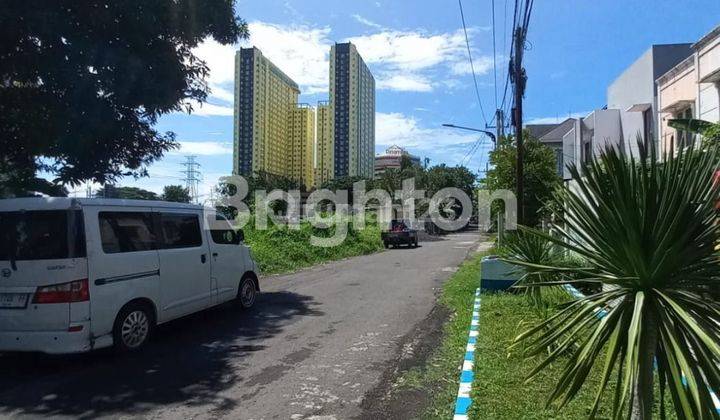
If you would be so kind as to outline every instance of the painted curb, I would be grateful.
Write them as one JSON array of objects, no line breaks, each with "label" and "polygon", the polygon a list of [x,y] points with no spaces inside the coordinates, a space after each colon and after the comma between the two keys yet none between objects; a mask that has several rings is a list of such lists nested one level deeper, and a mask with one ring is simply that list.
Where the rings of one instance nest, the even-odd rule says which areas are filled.
[{"label": "painted curb", "polygon": [[474,360],[475,348],[478,332],[480,304],[480,288],[477,288],[475,294],[471,323],[460,378],[459,388],[456,401],[454,416],[453,420],[468,420],[467,413],[472,401],[470,396],[474,375]]},{"label": "painted curb", "polygon": [[[586,297],[583,293],[570,284],[566,284],[562,286],[570,295],[577,299],[582,299]],[[711,392],[711,397],[713,401],[716,411],[720,414],[720,400],[717,396],[715,392]],[[595,313],[598,318],[602,318],[607,315],[606,309],[596,308]],[[685,382],[685,376],[681,379]]]}]

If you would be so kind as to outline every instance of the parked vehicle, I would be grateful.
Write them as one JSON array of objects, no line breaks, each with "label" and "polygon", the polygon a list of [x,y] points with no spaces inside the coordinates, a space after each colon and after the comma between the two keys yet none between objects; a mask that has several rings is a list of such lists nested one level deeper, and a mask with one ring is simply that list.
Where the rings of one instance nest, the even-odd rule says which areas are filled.
[{"label": "parked vehicle", "polygon": [[156,325],[235,299],[245,308],[253,306],[259,287],[257,267],[243,241],[242,231],[236,232],[223,216],[217,215],[221,229],[207,230],[202,207],[189,204],[147,201],[104,199],[24,198],[0,200],[0,351],[39,351],[49,353],[66,353],[83,352],[112,345],[122,350],[137,350],[146,343]]},{"label": "parked vehicle", "polygon": [[381,232],[381,238],[385,247],[396,246],[403,244],[414,247],[418,247],[418,234],[417,230],[409,228],[407,222],[400,220],[392,220],[391,225],[389,230]]}]

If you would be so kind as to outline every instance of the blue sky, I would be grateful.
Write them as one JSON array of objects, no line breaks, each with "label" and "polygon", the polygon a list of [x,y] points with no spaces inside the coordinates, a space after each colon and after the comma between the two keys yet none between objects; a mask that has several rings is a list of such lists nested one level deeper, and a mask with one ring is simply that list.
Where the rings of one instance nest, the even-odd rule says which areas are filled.
[{"label": "blue sky", "polygon": [[[484,170],[490,145],[486,139],[471,157],[467,154],[477,137],[472,133],[443,129],[440,124],[447,123],[477,127],[485,125],[474,92],[457,2],[450,0],[373,0],[365,1],[289,0],[239,0],[236,13],[250,24],[251,38],[240,45],[254,45],[301,85],[301,102],[313,103],[327,98],[328,56],[331,43],[352,40],[376,77],[376,151],[380,152],[393,143],[404,146],[417,155],[430,158],[432,163],[465,164],[473,171]],[[544,0],[535,2],[529,31],[525,65],[529,77],[525,105],[525,120],[532,122],[561,120],[571,114],[581,114],[604,105],[606,86],[652,44],[693,42],[720,23],[720,0],[664,1],[635,0],[581,1]],[[221,175],[229,174],[232,167],[232,87],[234,46],[223,46],[207,41],[196,52],[208,62],[211,72],[209,81],[212,91],[207,104],[197,108],[193,115],[174,114],[163,117],[158,124],[159,130],[175,132],[182,145],[182,151],[171,153],[149,168],[150,178],[135,181],[129,178],[118,183],[160,191],[163,185],[181,183],[180,164],[185,154],[197,154],[205,180],[200,191],[206,193]],[[490,0],[477,1],[465,0],[463,4],[485,117],[491,122],[495,104]],[[495,0],[495,6],[498,92],[501,100],[511,39],[510,30],[514,2]]]}]

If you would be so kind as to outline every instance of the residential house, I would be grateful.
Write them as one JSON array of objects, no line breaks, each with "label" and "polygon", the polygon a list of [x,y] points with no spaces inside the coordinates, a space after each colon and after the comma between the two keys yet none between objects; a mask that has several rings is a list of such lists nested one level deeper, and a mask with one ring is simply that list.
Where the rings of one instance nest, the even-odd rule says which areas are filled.
[{"label": "residential house", "polygon": [[657,82],[659,77],[675,67],[693,54],[693,44],[678,44],[654,45],[643,54],[616,78],[607,90],[607,106],[593,111],[586,116],[566,125],[567,132],[554,133],[555,138],[562,134],[563,138],[563,178],[567,180],[570,176],[567,165],[586,161],[599,154],[608,146],[614,146],[628,153],[638,154],[638,142],[647,147],[658,144],[658,116],[659,104]]},{"label": "residential house", "polygon": [[693,54],[675,66],[657,79],[657,92],[659,107],[658,127],[660,134],[660,149],[662,153],[669,154],[674,153],[680,148],[690,146],[695,142],[695,136],[689,133],[674,129],[667,124],[670,119],[683,119],[696,118],[712,122],[720,122],[720,25],[707,34],[692,46]]},{"label": "residential house", "polygon": [[556,169],[559,176],[564,178],[565,174],[564,139],[569,135],[574,135],[574,132],[578,119],[574,118],[569,118],[559,124],[555,124],[552,129],[543,134],[539,138],[538,140],[553,150],[556,160]]}]

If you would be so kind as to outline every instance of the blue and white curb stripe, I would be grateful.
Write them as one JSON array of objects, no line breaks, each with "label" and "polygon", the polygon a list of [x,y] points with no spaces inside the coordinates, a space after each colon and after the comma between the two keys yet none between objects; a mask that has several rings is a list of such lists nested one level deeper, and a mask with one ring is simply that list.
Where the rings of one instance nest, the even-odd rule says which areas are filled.
[{"label": "blue and white curb stripe", "polygon": [[466,420],[468,417],[467,413],[471,403],[471,399],[470,395],[474,374],[474,356],[479,324],[480,298],[480,288],[476,289],[469,335],[468,339],[460,377],[460,382],[457,396],[454,416],[453,420]]},{"label": "blue and white curb stripe", "polygon": [[[582,299],[586,297],[583,293],[570,284],[564,284],[563,286],[566,291],[572,296],[577,299]],[[715,392],[711,392],[711,397],[715,408],[718,413],[720,413],[720,400],[717,396]],[[605,309],[597,308],[595,310],[597,318],[602,318],[607,315],[607,311]],[[685,382],[685,378],[683,377],[683,383]]]},{"label": "blue and white curb stripe", "polygon": [[[570,295],[577,299],[582,299],[586,297],[586,296],[571,284],[564,284],[563,287]],[[600,308],[596,308],[594,311],[599,319],[607,315],[607,310]]]}]

